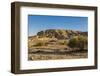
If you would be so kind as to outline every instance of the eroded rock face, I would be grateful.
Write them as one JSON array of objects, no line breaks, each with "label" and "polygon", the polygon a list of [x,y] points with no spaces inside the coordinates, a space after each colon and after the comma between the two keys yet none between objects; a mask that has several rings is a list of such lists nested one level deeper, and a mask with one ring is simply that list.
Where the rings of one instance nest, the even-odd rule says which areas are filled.
[{"label": "eroded rock face", "polygon": [[71,30],[67,30],[55,29],[49,29],[47,30],[41,31],[37,33],[37,36],[41,38],[44,37],[54,38],[61,39],[68,39],[73,36],[83,35],[87,35],[87,32],[75,31]]}]

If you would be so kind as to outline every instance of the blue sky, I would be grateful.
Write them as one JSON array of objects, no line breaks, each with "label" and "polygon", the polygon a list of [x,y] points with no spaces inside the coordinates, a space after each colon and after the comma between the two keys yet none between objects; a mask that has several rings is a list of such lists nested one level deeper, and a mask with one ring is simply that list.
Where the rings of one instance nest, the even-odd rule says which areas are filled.
[{"label": "blue sky", "polygon": [[82,17],[68,16],[57,16],[43,15],[28,15],[28,35],[30,36],[38,34],[36,33],[42,30],[51,29],[60,29],[71,30],[86,31],[88,30],[87,26],[88,28],[88,17]]}]

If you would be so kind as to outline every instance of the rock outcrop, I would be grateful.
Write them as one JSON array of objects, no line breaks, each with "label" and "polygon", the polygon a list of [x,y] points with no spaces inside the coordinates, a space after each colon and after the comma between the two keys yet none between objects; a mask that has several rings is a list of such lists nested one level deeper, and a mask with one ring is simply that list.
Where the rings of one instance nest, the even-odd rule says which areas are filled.
[{"label": "rock outcrop", "polygon": [[41,31],[37,33],[37,35],[39,38],[46,37],[51,38],[64,39],[68,39],[72,37],[72,36],[85,35],[87,36],[87,32],[75,31],[71,30],[67,30],[55,29],[50,29],[42,31]]}]

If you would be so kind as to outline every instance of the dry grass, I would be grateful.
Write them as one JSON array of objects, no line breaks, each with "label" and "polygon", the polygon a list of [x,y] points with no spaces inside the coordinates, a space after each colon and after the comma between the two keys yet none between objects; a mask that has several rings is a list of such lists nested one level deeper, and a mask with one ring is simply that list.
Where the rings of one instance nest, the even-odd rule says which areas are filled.
[{"label": "dry grass", "polygon": [[37,53],[33,54],[32,53],[28,55],[28,60],[49,60],[62,59],[74,59],[87,58],[87,52],[82,52],[84,53],[79,52],[77,53],[73,52],[75,53],[71,53],[61,54],[45,54],[39,53],[35,54]]},{"label": "dry grass", "polygon": [[75,52],[71,52],[68,50],[66,50],[70,47],[67,46],[68,40],[58,40],[55,38],[45,38],[47,37],[43,38],[39,38],[35,37],[36,38],[32,38],[32,40],[29,40],[28,43],[28,50],[29,48],[28,53],[28,60],[48,60],[63,59],[74,59],[87,58],[88,54],[87,56],[87,51],[81,51]]}]

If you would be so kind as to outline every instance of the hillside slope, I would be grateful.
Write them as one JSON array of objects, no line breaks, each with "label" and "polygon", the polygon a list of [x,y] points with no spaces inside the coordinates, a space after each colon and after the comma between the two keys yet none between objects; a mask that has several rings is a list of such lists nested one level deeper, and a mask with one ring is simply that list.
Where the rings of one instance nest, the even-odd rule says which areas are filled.
[{"label": "hillside slope", "polygon": [[[44,30],[37,33],[37,35],[33,36],[29,36],[28,39],[28,46],[29,60],[35,60],[33,59],[37,60],[41,59],[39,60],[52,59],[67,58],[80,58],[87,57],[87,53],[86,52],[84,53],[79,53],[77,54],[77,52],[76,53],[74,53],[71,51],[76,51],[78,50],[75,50],[72,48],[68,46],[69,40],[75,36],[86,36],[87,38],[87,32],[75,31],[71,30],[55,29],[47,29],[49,30]],[[73,54],[73,56],[69,56],[69,55]],[[83,51],[79,51],[78,52],[82,52]],[[73,53],[69,54],[71,52]],[[78,54],[80,54],[79,56]],[[68,57],[67,55],[68,54]],[[74,55],[75,54],[75,57]]]}]

